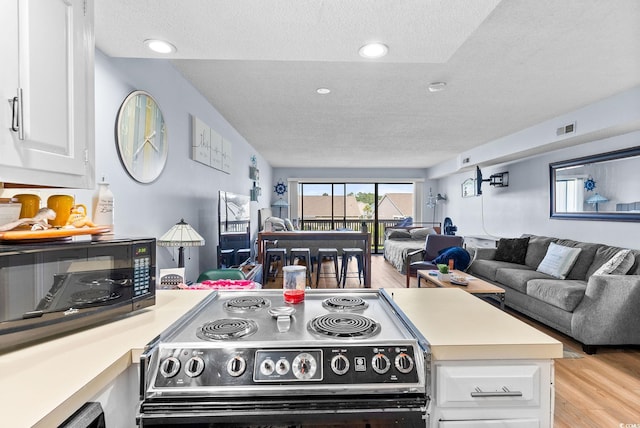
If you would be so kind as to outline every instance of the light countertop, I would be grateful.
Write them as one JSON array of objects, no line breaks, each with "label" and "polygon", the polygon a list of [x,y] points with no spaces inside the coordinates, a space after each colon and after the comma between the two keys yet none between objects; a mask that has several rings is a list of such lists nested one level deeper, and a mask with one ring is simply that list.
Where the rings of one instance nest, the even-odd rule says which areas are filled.
[{"label": "light countertop", "polygon": [[50,427],[58,425],[131,365],[138,360],[144,346],[186,312],[209,294],[209,290],[170,291],[158,290],[155,305],[122,319],[5,354],[0,355],[0,412],[3,427]]},{"label": "light countertop", "polygon": [[[145,309],[132,316],[12,352],[0,355],[0,412],[4,426],[27,427],[55,427],[98,393],[133,363],[137,363],[144,346],[176,320],[208,295],[210,291],[157,290],[157,305]],[[561,358],[562,344],[494,307],[459,289],[394,289],[387,290],[431,344],[434,360],[459,359],[540,359]]]},{"label": "light countertop", "polygon": [[388,289],[386,293],[393,294],[394,300],[431,345],[433,360],[507,359],[549,359],[562,357],[562,344],[554,339],[495,307],[460,289],[437,288]]}]

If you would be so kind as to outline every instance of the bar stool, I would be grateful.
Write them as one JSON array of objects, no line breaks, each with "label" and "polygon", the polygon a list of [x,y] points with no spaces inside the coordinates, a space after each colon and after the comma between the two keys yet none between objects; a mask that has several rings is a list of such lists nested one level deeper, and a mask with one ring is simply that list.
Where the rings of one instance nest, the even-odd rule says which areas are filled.
[{"label": "bar stool", "polygon": [[295,260],[301,261],[303,258],[305,263],[307,274],[307,282],[310,287],[312,284],[312,279],[313,265],[311,261],[310,248],[291,248],[289,252],[289,265],[293,265]]},{"label": "bar stool", "polygon": [[221,249],[219,252],[219,268],[227,268],[233,265],[234,255],[234,249]]},{"label": "bar stool", "polygon": [[239,265],[241,264],[251,257],[251,249],[247,248],[243,248],[245,249],[238,249],[236,252],[236,264]]},{"label": "bar stool", "polygon": [[[336,276],[335,277],[338,286],[340,283],[340,273],[338,267],[338,250],[335,248],[318,248],[318,257],[316,275],[316,289],[318,286],[320,277]],[[334,272],[330,274],[322,274],[322,261],[326,258],[334,260]]]},{"label": "bar stool", "polygon": [[[356,271],[348,271],[350,260],[355,257],[357,261],[357,271],[359,283],[360,285],[362,283],[362,279],[364,276],[364,260],[363,256],[364,252],[362,248],[343,248],[342,257],[342,270],[341,274],[342,282],[342,287],[345,288],[346,284],[346,279],[349,277],[355,277]],[[350,276],[349,273],[355,274]]]},{"label": "bar stool", "polygon": [[274,282],[278,274],[278,270],[277,265],[272,269],[272,263],[276,263],[280,262],[282,266],[287,266],[286,253],[286,248],[268,248],[266,251],[266,267],[265,265],[267,282],[270,277]]}]

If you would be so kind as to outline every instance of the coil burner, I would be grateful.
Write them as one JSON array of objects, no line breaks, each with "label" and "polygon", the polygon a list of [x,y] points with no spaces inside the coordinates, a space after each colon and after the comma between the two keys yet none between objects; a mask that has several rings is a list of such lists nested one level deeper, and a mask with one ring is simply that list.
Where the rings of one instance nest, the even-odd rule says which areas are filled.
[{"label": "coil burner", "polygon": [[319,335],[335,338],[368,338],[377,334],[380,330],[380,325],[375,321],[369,318],[357,314],[349,313],[331,313],[314,318],[309,322],[308,327],[310,331]]},{"label": "coil burner", "polygon": [[104,302],[119,298],[121,296],[116,292],[112,292],[108,287],[107,289],[101,288],[96,288],[79,291],[72,293],[70,297],[70,302],[75,305],[86,305]]},{"label": "coil burner", "polygon": [[271,304],[270,301],[264,298],[255,296],[244,296],[240,297],[234,298],[227,300],[224,304],[224,308],[226,311],[235,313],[242,312],[246,312],[257,311],[263,309],[269,308]]},{"label": "coil burner", "polygon": [[196,334],[200,339],[209,340],[222,340],[237,339],[249,336],[256,332],[258,330],[258,326],[256,322],[252,320],[237,318],[231,318],[227,319],[220,319],[205,324],[198,329]]},{"label": "coil burner", "polygon": [[363,299],[358,297],[342,296],[336,296],[323,300],[322,306],[330,310],[335,311],[358,311],[366,309],[369,305]]}]

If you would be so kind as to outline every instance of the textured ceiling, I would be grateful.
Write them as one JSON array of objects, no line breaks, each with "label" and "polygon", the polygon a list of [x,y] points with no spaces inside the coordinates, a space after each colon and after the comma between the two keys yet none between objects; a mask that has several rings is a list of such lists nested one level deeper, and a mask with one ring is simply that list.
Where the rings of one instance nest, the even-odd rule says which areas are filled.
[{"label": "textured ceiling", "polygon": [[[96,44],[105,54],[115,57],[170,58],[175,66],[273,167],[430,167],[461,152],[639,85],[640,75],[640,0],[438,0],[246,0],[96,0]],[[389,54],[381,60],[366,60],[357,55],[358,48],[367,41],[380,41],[389,45]],[[177,46],[177,53],[165,56],[146,51],[142,41],[151,38],[166,39]],[[447,81],[446,91],[433,93],[427,90],[430,81]],[[314,91],[320,87],[331,88],[331,94],[320,96]]]}]

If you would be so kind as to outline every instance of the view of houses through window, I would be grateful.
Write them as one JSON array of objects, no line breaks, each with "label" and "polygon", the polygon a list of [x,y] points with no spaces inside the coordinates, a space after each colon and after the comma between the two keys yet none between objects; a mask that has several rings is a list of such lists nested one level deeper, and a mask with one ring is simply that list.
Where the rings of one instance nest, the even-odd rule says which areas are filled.
[{"label": "view of houses through window", "polygon": [[299,226],[302,230],[350,230],[361,231],[364,224],[372,235],[373,245],[372,252],[381,252],[385,227],[395,225],[410,217],[415,219],[414,208],[414,183],[299,183],[297,211],[297,219]]}]

